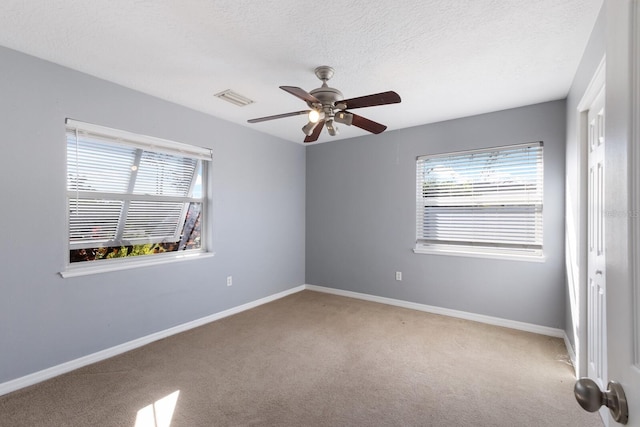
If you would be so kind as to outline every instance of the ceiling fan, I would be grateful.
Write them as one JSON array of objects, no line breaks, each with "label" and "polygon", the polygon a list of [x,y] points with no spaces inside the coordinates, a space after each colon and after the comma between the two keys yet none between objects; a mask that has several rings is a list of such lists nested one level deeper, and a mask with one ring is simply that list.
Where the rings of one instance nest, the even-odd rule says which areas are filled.
[{"label": "ceiling fan", "polygon": [[352,109],[397,103],[401,102],[400,96],[395,92],[391,91],[368,95],[356,98],[344,99],[342,92],[327,85],[327,81],[334,76],[334,68],[327,66],[320,66],[315,69],[315,75],[323,82],[321,87],[307,92],[299,87],[287,86],[279,86],[285,91],[305,101],[310,109],[247,120],[249,123],[253,123],[300,115],[308,115],[308,122],[302,129],[306,136],[304,140],[305,143],[317,141],[322,129],[326,125],[328,133],[332,136],[338,135],[338,129],[334,122],[355,126],[375,134],[383,133],[387,126],[350,112],[346,109]]}]

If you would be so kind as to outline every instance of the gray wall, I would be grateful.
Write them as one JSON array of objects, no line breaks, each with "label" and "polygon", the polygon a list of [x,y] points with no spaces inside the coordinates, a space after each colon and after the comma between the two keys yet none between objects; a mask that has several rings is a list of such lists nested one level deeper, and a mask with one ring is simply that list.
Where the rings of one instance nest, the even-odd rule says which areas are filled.
[{"label": "gray wall", "polygon": [[[305,149],[301,145],[280,140],[8,49],[0,48],[0,117],[1,141],[0,172],[1,186],[0,233],[3,243],[0,252],[0,383],[13,379],[303,284],[305,249]],[[213,188],[213,258],[65,279],[57,275],[64,267],[67,252],[65,218],[66,201],[64,121],[66,117],[130,131],[212,148],[214,152],[212,180]],[[226,275],[234,275],[233,287],[226,287]]]},{"label": "gray wall", "polygon": [[[307,149],[306,261],[306,283],[330,287],[564,329],[565,316],[564,229],[565,101],[556,101],[542,104],[384,133],[374,137],[370,136],[316,145]],[[419,155],[505,145],[539,140],[544,141],[544,251],[547,259],[545,263],[435,255],[414,254],[415,232],[415,162]],[[402,282],[395,281],[395,270],[404,273]]]},{"label": "gray wall", "polygon": [[[575,254],[570,254],[567,250],[567,264],[577,265],[577,269],[567,268],[567,289],[565,330],[572,346],[575,348],[574,325],[569,290],[569,286],[576,286],[582,289],[586,294],[586,285],[587,281],[586,270],[587,265],[586,256],[586,223],[587,175],[586,171],[587,155],[585,147],[582,147],[579,140],[577,108],[592,78],[605,54],[605,14],[603,6],[598,17],[577,71],[567,98],[566,173],[566,203],[567,221],[573,222],[573,227],[567,227],[567,240],[575,249]],[[580,317],[579,322],[586,325],[586,309],[573,314]],[[575,301],[576,307],[586,303],[586,296],[582,295],[581,302]],[[583,342],[582,352],[586,351],[586,342]]]}]

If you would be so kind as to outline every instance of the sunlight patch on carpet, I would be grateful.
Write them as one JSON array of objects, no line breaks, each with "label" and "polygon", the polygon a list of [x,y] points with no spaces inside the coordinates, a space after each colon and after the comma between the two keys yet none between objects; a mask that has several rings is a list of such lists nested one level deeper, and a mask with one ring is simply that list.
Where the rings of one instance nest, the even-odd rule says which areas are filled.
[{"label": "sunlight patch on carpet", "polygon": [[139,410],[136,418],[135,427],[170,427],[172,418],[180,391],[178,390]]}]

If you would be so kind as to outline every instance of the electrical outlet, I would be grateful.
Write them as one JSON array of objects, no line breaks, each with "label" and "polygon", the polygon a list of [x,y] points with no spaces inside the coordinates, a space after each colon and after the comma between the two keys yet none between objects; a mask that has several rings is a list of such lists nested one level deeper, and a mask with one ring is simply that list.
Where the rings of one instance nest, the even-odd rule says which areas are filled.
[{"label": "electrical outlet", "polygon": [[398,281],[402,281],[402,272],[397,271],[395,274],[395,280]]},{"label": "electrical outlet", "polygon": [[232,276],[227,276],[227,286],[232,286]]}]

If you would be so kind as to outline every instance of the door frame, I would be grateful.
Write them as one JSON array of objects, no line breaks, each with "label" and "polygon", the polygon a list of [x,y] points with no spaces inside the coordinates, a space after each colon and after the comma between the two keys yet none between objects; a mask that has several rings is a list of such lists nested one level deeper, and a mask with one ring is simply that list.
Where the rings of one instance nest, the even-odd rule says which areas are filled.
[{"label": "door frame", "polygon": [[[630,264],[632,283],[640,283],[640,225],[638,220],[640,213],[640,146],[640,104],[640,1],[632,2],[631,31],[631,51],[630,66],[631,70],[630,93],[629,160],[630,164],[629,200],[630,216],[629,225],[631,238],[630,251],[631,255]],[[632,320],[636,330],[636,340],[640,335],[640,291],[635,296],[635,301],[633,307],[637,310],[632,313]],[[640,341],[636,341],[632,347],[634,364],[640,368]]]}]

